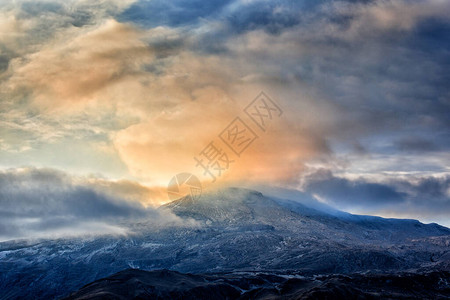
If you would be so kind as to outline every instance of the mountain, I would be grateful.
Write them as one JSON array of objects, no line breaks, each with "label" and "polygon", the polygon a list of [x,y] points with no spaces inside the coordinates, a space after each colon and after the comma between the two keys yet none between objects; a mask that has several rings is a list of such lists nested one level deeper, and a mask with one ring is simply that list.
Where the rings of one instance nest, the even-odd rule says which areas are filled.
[{"label": "mountain", "polygon": [[183,274],[178,272],[166,270],[147,271],[128,269],[103,279],[98,280],[85,286],[65,299],[69,300],[104,299],[244,299],[370,299],[446,299],[450,298],[449,272],[431,272],[418,274],[412,273],[386,274],[325,275],[312,277],[296,276],[281,276],[272,274],[258,273],[210,275],[206,274]]},{"label": "mountain", "polygon": [[22,298],[32,294],[34,298],[52,298],[65,296],[86,284],[129,268],[145,270],[168,269],[185,273],[208,274],[219,274],[242,272],[264,272],[274,274],[312,276],[320,274],[390,273],[404,271],[420,273],[450,271],[450,229],[436,224],[423,224],[415,220],[386,219],[377,217],[353,215],[324,208],[319,205],[306,205],[297,201],[265,196],[258,191],[236,188],[228,188],[204,195],[194,201],[187,197],[174,201],[159,208],[162,212],[168,210],[188,221],[185,225],[178,225],[154,228],[151,222],[136,222],[128,224],[129,228],[140,233],[127,236],[105,236],[93,238],[85,238],[32,241],[13,241],[0,243],[0,298]]},{"label": "mountain", "polygon": [[226,228],[234,226],[242,227],[255,225],[264,226],[262,225],[272,226],[278,230],[288,230],[298,234],[302,233],[319,238],[327,238],[347,240],[351,239],[357,242],[364,242],[374,240],[379,240],[391,242],[396,241],[403,241],[409,238],[416,238],[432,236],[450,235],[450,229],[436,224],[425,225],[416,220],[387,219],[379,217],[354,215],[338,211],[330,211],[330,208],[316,209],[295,201],[264,196],[261,192],[239,188],[228,188],[205,195],[194,201],[188,196],[165,205],[159,209],[169,209],[180,217],[194,219],[212,227],[216,226]]}]

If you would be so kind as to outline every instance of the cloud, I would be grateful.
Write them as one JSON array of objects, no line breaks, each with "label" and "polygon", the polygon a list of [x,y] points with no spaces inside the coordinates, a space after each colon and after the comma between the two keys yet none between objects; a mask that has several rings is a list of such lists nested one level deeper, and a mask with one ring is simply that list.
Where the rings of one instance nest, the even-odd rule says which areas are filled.
[{"label": "cloud", "polygon": [[303,190],[314,195],[319,199],[339,209],[350,211],[355,213],[372,214],[420,219],[429,221],[433,219],[448,223],[445,219],[450,213],[450,176],[446,175],[438,177],[432,176],[415,176],[379,178],[378,180],[361,177],[352,179],[333,175],[331,171],[323,169],[312,173],[304,177],[302,185]]},{"label": "cloud", "polygon": [[405,137],[395,143],[396,147],[398,147],[399,150],[409,152],[425,152],[438,150],[438,146],[433,143],[432,141],[418,137]]},{"label": "cloud", "polygon": [[306,176],[303,187],[305,191],[307,191],[334,204],[339,207],[346,208],[370,208],[388,207],[392,205],[397,205],[404,201],[404,194],[395,190],[395,188],[382,184],[366,182],[363,180],[357,180],[351,181],[344,178],[335,177],[330,171],[324,170],[320,170],[310,175]]},{"label": "cloud", "polygon": [[[0,240],[18,238],[47,238],[113,234],[137,234],[131,225],[136,222],[145,223],[147,230],[169,226],[197,226],[189,220],[182,220],[167,211],[159,211],[154,208],[160,204],[160,197],[166,192],[165,188],[147,187],[131,181],[112,181],[92,176],[88,177],[72,176],[66,173],[52,169],[23,168],[6,170],[0,173]],[[386,182],[375,182],[361,177],[355,180],[334,176],[330,171],[322,170],[304,177],[303,191],[304,197],[315,197],[338,209],[343,209],[358,213],[365,213],[430,220],[444,220],[450,212],[450,177],[421,177],[402,179]]]},{"label": "cloud", "polygon": [[[30,118],[21,112],[14,119],[10,110],[6,116],[6,129],[4,149],[34,149],[37,145],[30,143],[12,148],[8,143],[19,131],[22,136],[39,136],[38,141],[56,143],[64,138],[83,139],[91,144],[90,139],[109,139],[114,148],[110,147],[126,165],[132,175],[152,184],[166,184],[175,173],[186,171],[194,165],[193,157],[223,130],[261,90],[261,84],[243,86],[242,73],[236,70],[237,61],[214,55],[199,55],[180,46],[193,41],[184,41],[176,30],[158,27],[145,31],[111,20],[82,28],[69,28],[63,32],[71,39],[59,36],[48,45],[12,64],[13,76],[6,82],[10,92],[30,90],[30,102],[27,107],[38,111],[39,115],[29,122]],[[265,137],[258,147],[250,151],[247,159],[234,167],[234,181],[249,177],[258,180],[290,180],[303,168],[302,161],[316,152],[325,143],[287,120],[276,125],[272,134]],[[281,155],[275,154],[277,148],[289,154],[292,171],[286,172],[287,163]],[[110,118],[122,121],[111,127]],[[292,134],[291,130],[296,130],[298,134]]]},{"label": "cloud", "polygon": [[[303,167],[303,161],[319,152],[326,151],[325,147],[314,137],[309,135],[286,120],[280,119],[273,120],[273,125],[268,132],[257,132],[258,138],[239,158],[217,137],[236,116],[243,117],[244,113],[238,109],[237,103],[224,92],[218,88],[212,86],[207,88],[192,91],[194,96],[192,100],[179,103],[172,109],[167,109],[158,116],[127,128],[119,132],[114,139],[115,146],[133,174],[149,182],[163,185],[168,183],[172,176],[181,172],[189,172],[197,175],[205,184],[213,179],[205,174],[203,168],[197,167],[194,159],[211,141],[234,162],[219,181],[239,182],[245,180],[268,181],[294,181],[297,175]],[[246,119],[247,124],[253,126],[250,119]]]},{"label": "cloud", "polygon": [[340,204],[371,194],[362,204],[376,208],[375,195],[380,197],[382,206],[411,201],[397,187],[374,181],[343,182],[341,177],[383,174],[387,172],[433,174],[448,172],[447,162],[450,137],[446,131],[449,125],[449,52],[449,4],[444,1],[241,1],[211,2],[200,6],[197,1],[169,2],[153,1],[123,2],[119,1],[19,2],[3,5],[0,10],[0,70],[1,166],[31,164],[61,168],[69,171],[104,173],[115,178],[126,178],[162,187],[178,172],[201,173],[193,158],[235,118],[242,113],[242,108],[262,90],[277,100],[284,109],[283,116],[243,154],[221,178],[224,182],[251,181],[295,186],[311,164],[317,163],[336,172],[309,178],[311,191],[319,190],[320,181],[327,182],[325,194],[338,193]]},{"label": "cloud", "polygon": [[133,182],[125,181],[115,182],[96,178],[74,177],[60,171],[49,169],[24,168],[22,169],[12,169],[0,172],[0,236],[2,240],[15,238],[69,236],[74,236],[94,234],[129,234],[133,233],[127,225],[137,221],[146,222],[149,229],[164,226],[176,226],[184,223],[171,213],[157,211],[154,207],[159,204],[161,190],[148,188]]},{"label": "cloud", "polygon": [[447,19],[450,11],[448,4],[443,1],[413,1],[392,0],[388,1],[372,1],[368,3],[364,3],[350,4],[341,2],[336,4],[335,8],[344,14],[353,17],[352,24],[348,30],[350,32],[362,32],[367,33],[366,29],[373,28],[383,31],[395,30],[404,31],[408,31],[412,29],[423,20],[429,18],[436,18]]},{"label": "cloud", "polygon": [[[87,1],[17,1],[11,2],[3,1],[0,5],[1,24],[0,29],[0,53],[5,64],[16,58],[35,52],[43,45],[49,42],[56,36],[64,31],[74,27],[81,27],[94,24],[105,18],[111,17],[119,12],[125,7],[129,5],[131,1],[118,1],[110,0],[92,4]],[[7,71],[7,64],[4,69],[0,71]]]},{"label": "cloud", "polygon": [[13,62],[14,73],[9,81],[10,88],[14,90],[21,89],[27,89],[32,91],[34,101],[40,105],[41,109],[64,105],[69,105],[69,109],[73,109],[73,103],[98,100],[100,92],[119,81],[138,72],[141,65],[151,60],[151,56],[147,46],[136,37],[137,33],[132,29],[113,20],[108,20],[97,28],[83,32],[79,35],[71,36],[69,41],[62,37],[56,45],[52,44],[48,47],[43,47],[39,52],[28,55],[21,60]]},{"label": "cloud", "polygon": [[192,0],[188,1],[178,0],[169,2],[162,0],[148,1],[142,0],[133,4],[119,15],[118,18],[121,21],[129,21],[136,22],[142,25],[150,27],[165,26],[175,27],[195,24],[203,18],[213,16],[229,3],[234,2],[229,0],[225,1],[218,0],[205,2],[201,0]]}]

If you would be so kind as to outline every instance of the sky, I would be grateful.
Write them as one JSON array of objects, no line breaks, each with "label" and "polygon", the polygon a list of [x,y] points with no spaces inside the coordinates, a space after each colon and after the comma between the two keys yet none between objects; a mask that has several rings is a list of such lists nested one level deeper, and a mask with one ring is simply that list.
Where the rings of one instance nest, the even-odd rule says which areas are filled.
[{"label": "sky", "polygon": [[[198,177],[204,189],[226,186],[261,185],[298,190],[336,208],[354,213],[413,219],[450,226],[450,8],[447,0],[320,1],[256,0],[204,1],[196,0],[0,1],[0,217],[0,239],[52,231],[67,232],[76,223],[81,231],[91,222],[105,220],[102,226],[117,231],[109,220],[152,216],[157,222],[179,222],[175,216],[160,216],[154,208],[169,201],[166,189],[174,175],[187,172]],[[233,151],[228,141],[233,128],[253,135],[237,137],[242,151]],[[220,152],[215,161],[224,169],[205,168],[207,150]],[[264,126],[259,127],[254,108],[265,109]],[[268,106],[261,105],[261,92]]]}]

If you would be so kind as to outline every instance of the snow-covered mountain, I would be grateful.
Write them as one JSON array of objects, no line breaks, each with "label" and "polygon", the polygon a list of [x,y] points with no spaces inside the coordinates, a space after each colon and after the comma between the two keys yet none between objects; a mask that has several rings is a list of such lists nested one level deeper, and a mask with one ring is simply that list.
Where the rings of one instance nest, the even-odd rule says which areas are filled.
[{"label": "snow-covered mountain", "polygon": [[174,201],[162,207],[167,209],[184,218],[191,218],[213,227],[217,226],[227,228],[235,226],[271,226],[279,231],[284,230],[292,231],[297,234],[303,234],[320,238],[328,238],[333,240],[352,241],[358,243],[369,243],[373,240],[378,240],[384,242],[403,241],[412,238],[426,237],[432,235],[449,235],[450,229],[436,224],[425,225],[416,220],[400,219],[387,219],[379,217],[355,215],[335,210],[324,206],[323,207],[312,208],[297,201],[264,196],[261,192],[239,188],[228,188],[205,195],[194,201],[189,197]]},{"label": "snow-covered mountain", "polygon": [[133,223],[127,226],[140,233],[124,237],[108,236],[86,239],[72,239],[42,240],[38,242],[14,241],[0,243],[0,298],[17,298],[32,294],[37,298],[43,298],[63,296],[90,282],[128,268],[148,270],[165,269],[195,273],[214,273],[256,271],[309,275],[319,274],[367,272],[390,272],[404,270],[450,270],[450,229],[434,224],[426,225],[414,220],[387,219],[368,216],[358,216],[303,204],[297,201],[268,197],[256,191],[236,188],[229,188],[205,195],[194,201],[184,198],[160,207],[161,211],[168,210],[196,225],[159,227],[155,228],[145,222]]}]

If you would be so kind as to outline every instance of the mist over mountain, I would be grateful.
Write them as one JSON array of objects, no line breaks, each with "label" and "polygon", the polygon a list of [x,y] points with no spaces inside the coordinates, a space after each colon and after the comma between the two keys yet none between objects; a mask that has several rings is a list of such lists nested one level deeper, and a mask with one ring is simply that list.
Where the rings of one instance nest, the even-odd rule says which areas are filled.
[{"label": "mist over mountain", "polygon": [[156,226],[150,221],[129,222],[122,224],[136,234],[66,239],[48,239],[36,241],[18,240],[0,243],[0,298],[19,298],[32,294],[38,298],[63,297],[88,283],[129,268],[144,270],[168,269],[184,273],[213,274],[244,272],[269,272],[275,274],[300,274],[304,276],[331,274],[378,273],[445,271],[450,269],[450,229],[436,224],[424,224],[415,220],[386,219],[378,217],[354,215],[335,211],[331,213],[326,209],[312,208],[297,201],[268,197],[258,191],[239,188],[227,188],[203,195],[197,199],[186,197],[159,207],[160,213],[171,212],[186,222],[175,225]]},{"label": "mist over mountain", "polygon": [[450,299],[450,0],[137,0],[0,0],[0,299],[126,299],[131,298],[318,299]]}]

